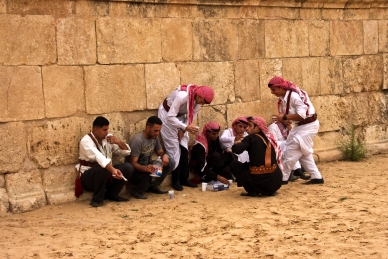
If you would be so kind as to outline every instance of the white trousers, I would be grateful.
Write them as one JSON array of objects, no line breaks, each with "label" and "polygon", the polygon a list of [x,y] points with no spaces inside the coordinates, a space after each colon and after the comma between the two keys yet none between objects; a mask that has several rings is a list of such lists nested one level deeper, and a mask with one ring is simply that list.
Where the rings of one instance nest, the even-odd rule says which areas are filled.
[{"label": "white trousers", "polygon": [[283,165],[284,169],[283,174],[283,181],[287,181],[292,170],[297,162],[298,160],[305,170],[311,175],[311,179],[323,179],[315,163],[313,155],[313,139],[318,132],[319,128],[319,122],[317,119],[316,121],[308,124],[293,127],[286,141],[286,148],[283,161]]}]

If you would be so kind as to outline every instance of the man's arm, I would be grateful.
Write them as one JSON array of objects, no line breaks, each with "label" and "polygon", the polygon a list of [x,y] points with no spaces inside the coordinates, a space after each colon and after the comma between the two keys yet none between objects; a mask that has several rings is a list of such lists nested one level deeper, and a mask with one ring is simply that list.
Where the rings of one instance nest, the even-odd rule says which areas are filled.
[{"label": "man's arm", "polygon": [[169,163],[169,156],[165,153],[164,153],[163,149],[160,149],[156,151],[156,154],[161,157],[162,161],[162,165],[165,166],[167,166]]},{"label": "man's arm", "polygon": [[155,172],[155,170],[154,166],[150,165],[150,164],[146,166],[142,165],[138,163],[138,157],[132,156],[132,155],[129,157],[130,161],[129,161],[132,166],[133,166],[136,171],[150,174]]}]

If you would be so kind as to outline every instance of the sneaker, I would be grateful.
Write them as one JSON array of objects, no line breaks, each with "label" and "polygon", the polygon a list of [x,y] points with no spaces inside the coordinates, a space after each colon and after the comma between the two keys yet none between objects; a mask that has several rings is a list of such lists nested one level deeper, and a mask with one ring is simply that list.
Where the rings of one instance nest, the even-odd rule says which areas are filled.
[{"label": "sneaker", "polygon": [[311,179],[310,181],[303,183],[307,185],[314,184],[323,184],[324,182],[323,178],[321,179]]}]

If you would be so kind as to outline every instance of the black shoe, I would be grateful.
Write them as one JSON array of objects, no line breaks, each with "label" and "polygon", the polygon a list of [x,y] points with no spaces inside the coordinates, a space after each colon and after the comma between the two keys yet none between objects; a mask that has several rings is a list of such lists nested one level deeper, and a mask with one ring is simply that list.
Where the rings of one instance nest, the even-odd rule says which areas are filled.
[{"label": "black shoe", "polygon": [[198,186],[198,185],[193,183],[188,180],[181,182],[181,185],[186,186],[193,188],[197,188]]},{"label": "black shoe", "polygon": [[182,184],[181,186],[180,182],[173,182],[171,186],[172,186],[172,188],[178,191],[182,191],[183,189]]},{"label": "black shoe", "polygon": [[164,191],[159,188],[159,186],[150,186],[147,191],[147,192],[151,192],[157,194],[164,194],[168,193],[168,191]]},{"label": "black shoe", "polygon": [[105,199],[118,202],[124,202],[129,201],[129,199],[122,197],[121,197],[117,195],[105,195],[104,199]]},{"label": "black shoe", "polygon": [[295,170],[294,169],[294,174],[295,176],[299,176],[299,177],[304,180],[308,180],[312,177],[310,175],[306,175],[300,168]]},{"label": "black shoe", "polygon": [[103,202],[97,202],[92,200],[90,203],[90,206],[95,207],[99,207],[103,206]]},{"label": "black shoe", "polygon": [[288,181],[282,181],[282,185],[287,185],[288,183]]},{"label": "black shoe", "polygon": [[324,182],[323,178],[321,179],[311,179],[310,181],[303,183],[308,185],[313,184],[323,184]]},{"label": "black shoe", "polygon": [[239,195],[243,196],[256,197],[260,197],[258,196],[260,195],[255,192],[248,192],[246,193],[242,193]]},{"label": "black shoe", "polygon": [[291,171],[291,173],[289,177],[288,181],[297,181],[295,180],[299,179],[299,176],[295,176],[294,173],[294,171]]},{"label": "black shoe", "polygon": [[131,196],[132,196],[137,199],[147,199],[147,198],[144,194],[139,192],[135,190],[133,190],[130,192]]}]

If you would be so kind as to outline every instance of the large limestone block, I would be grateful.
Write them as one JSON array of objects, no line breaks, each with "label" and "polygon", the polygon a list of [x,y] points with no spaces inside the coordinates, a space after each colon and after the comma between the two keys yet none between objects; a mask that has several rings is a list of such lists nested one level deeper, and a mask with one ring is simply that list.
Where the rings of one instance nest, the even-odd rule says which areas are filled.
[{"label": "large limestone block", "polygon": [[0,177],[0,188],[5,188],[5,179],[4,174],[1,174]]},{"label": "large limestone block", "polygon": [[345,121],[348,119],[348,116],[351,112],[351,107],[347,104],[346,100],[338,96],[332,95],[323,96],[313,97],[310,99],[315,109],[318,116],[318,119],[320,123],[320,127],[319,132],[325,132],[339,130],[341,126],[343,126]]},{"label": "large limestone block", "polygon": [[318,151],[328,150],[337,149],[338,143],[341,140],[342,136],[340,132],[338,131],[329,131],[331,132],[318,133],[316,137],[313,139],[314,145],[314,149],[315,153]]},{"label": "large limestone block", "polygon": [[0,188],[0,216],[5,216],[9,210],[9,198],[7,192],[5,188]]},{"label": "large limestone block", "polygon": [[96,46],[95,24],[94,20],[90,19],[80,19],[71,18],[69,19],[59,19],[56,24],[57,28],[57,38],[58,60],[58,64],[63,65],[88,64],[95,64],[97,59]]},{"label": "large limestone block", "polygon": [[378,23],[378,32],[379,52],[388,52],[388,20],[379,20]]},{"label": "large limestone block", "polygon": [[109,15],[109,1],[96,1],[82,0],[78,0],[74,3],[76,4],[75,9],[75,11],[77,15],[86,16],[105,16]]},{"label": "large limestone block", "polygon": [[259,101],[239,103],[227,104],[227,125],[231,125],[236,118],[240,116],[260,116],[266,121],[267,125],[271,122],[271,118],[273,114],[278,114],[277,109],[277,101],[266,100],[264,101]]},{"label": "large limestone block", "polygon": [[309,44],[310,56],[328,56],[330,53],[330,48],[329,44],[330,38],[330,22],[321,20],[316,20],[318,21],[313,21],[309,23],[308,27],[309,33]]},{"label": "large limestone block", "polygon": [[334,57],[330,58],[320,58],[320,82],[321,90],[320,94],[323,95],[340,94],[344,93],[343,84],[343,67],[341,58]]},{"label": "large limestone block", "polygon": [[240,98],[244,102],[260,100],[260,91],[259,68],[259,62],[256,60],[243,60],[239,61],[236,61],[235,66],[235,92],[236,98]]},{"label": "large limestone block", "polygon": [[39,1],[26,1],[12,0],[8,0],[8,13],[18,14],[49,15],[56,15],[60,16],[67,15],[72,15],[74,6],[74,1],[53,0]]},{"label": "large limestone block", "polygon": [[342,20],[344,15],[343,14],[344,10],[343,9],[329,8],[323,8],[322,11],[322,18],[325,20]]},{"label": "large limestone block", "polygon": [[163,60],[168,61],[180,61],[191,60],[192,56],[192,21],[187,19],[164,19],[161,23],[161,40],[162,56]]},{"label": "large limestone block", "polygon": [[383,70],[383,85],[382,89],[388,89],[388,54],[383,54],[383,67],[384,65]]},{"label": "large limestone block", "polygon": [[388,13],[385,8],[371,8],[369,9],[370,13],[370,17],[373,17],[373,19],[384,20],[388,19]]},{"label": "large limestone block", "polygon": [[10,210],[13,213],[18,213],[25,212],[37,209],[47,205],[45,193],[42,185],[42,181],[41,174],[38,169],[33,171],[20,171],[17,173],[10,174],[6,174],[6,188],[9,196]]},{"label": "large limestone block", "polygon": [[368,20],[369,18],[369,8],[362,9],[360,8],[345,8],[344,11],[343,16],[344,20]]},{"label": "large limestone block", "polygon": [[370,92],[363,92],[356,94],[352,94],[345,97],[350,106],[351,113],[345,123],[349,125],[352,124],[364,127],[370,124],[371,121],[378,121],[377,115],[379,118],[381,115],[381,105],[386,107],[386,103],[384,104],[379,104],[376,100],[374,95]]},{"label": "large limestone block", "polygon": [[364,22],[363,20],[363,25],[364,45],[364,54],[374,54],[378,53],[378,48],[379,44],[378,39],[378,21],[376,20],[365,20]]},{"label": "large limestone block", "polygon": [[0,143],[0,173],[16,172],[22,168],[24,160],[27,154],[26,143],[27,140],[26,137],[24,125],[22,122],[9,122],[11,123],[0,124],[0,129],[3,135],[2,140]]},{"label": "large limestone block", "polygon": [[206,123],[211,122],[209,121],[214,121],[220,124],[221,130],[220,134],[221,134],[223,129],[227,128],[228,126],[226,119],[226,109],[225,105],[221,105],[211,106],[205,105],[207,106],[202,107],[199,113],[198,114],[198,124],[197,124],[200,128],[200,132],[202,132],[202,130]]},{"label": "large limestone block", "polygon": [[238,59],[256,59],[260,57],[264,57],[265,50],[264,41],[264,22],[255,20],[247,19],[243,19],[238,24]]},{"label": "large limestone block", "polygon": [[307,92],[309,96],[314,96],[320,94],[320,85],[319,62],[319,58],[292,58],[288,59],[283,59],[283,78],[287,80],[287,81],[291,81],[302,89]]},{"label": "large limestone block", "polygon": [[43,65],[56,62],[55,26],[53,17],[40,15],[26,16],[22,17],[17,15],[0,15],[0,64],[7,65]]},{"label": "large limestone block", "polygon": [[206,85],[211,87],[214,91],[214,98],[211,105],[223,104],[229,101],[233,102],[235,98],[234,89],[234,73],[233,64],[229,62],[205,62],[201,63],[189,63],[183,64],[178,66],[181,74],[181,84],[187,84]]},{"label": "large limestone block", "polygon": [[373,143],[377,143],[384,142],[388,141],[388,135],[387,133],[388,129],[387,124],[380,124],[378,125],[374,125],[366,126],[364,129],[364,138],[365,142],[369,144]]},{"label": "large limestone block", "polygon": [[51,205],[63,204],[64,203],[77,200],[76,199],[74,191],[75,183],[75,179],[77,174],[77,170],[75,168],[73,164],[68,166],[56,167],[52,167],[42,172],[42,180],[47,199],[47,203]]},{"label": "large limestone block", "polygon": [[374,92],[370,92],[367,96],[368,99],[366,105],[365,103],[363,107],[368,106],[368,109],[367,107],[369,117],[368,118],[368,125],[383,125],[388,123],[387,111],[388,109],[388,97],[383,92],[375,91]]},{"label": "large limestone block", "polygon": [[1,104],[3,109],[0,112],[0,121],[4,122],[8,121],[23,120],[29,120],[40,119],[44,117],[44,101],[42,85],[41,69],[37,67],[22,66],[24,67],[0,67],[0,79],[2,94],[0,95],[2,100],[5,104]]},{"label": "large limestone block", "polygon": [[43,81],[45,104],[46,117],[50,118],[55,117],[65,117],[73,114],[79,111],[84,112],[85,108],[84,88],[83,79],[83,70],[81,67],[69,66],[47,66],[42,68]]},{"label": "large limestone block", "polygon": [[97,21],[97,40],[98,62],[102,64],[152,62],[161,62],[161,45],[160,24],[160,20],[152,19],[132,19],[110,18],[99,18]]},{"label": "large limestone block", "polygon": [[51,166],[56,166],[67,165],[75,163],[78,161],[79,147],[79,141],[84,135],[90,132],[91,126],[91,122],[83,118],[75,117],[65,118],[57,120],[44,122],[40,125],[32,126],[28,139],[29,154],[31,159],[37,164],[38,168],[47,168]]},{"label": "large limestone block", "polygon": [[344,87],[347,92],[375,91],[382,88],[384,75],[383,74],[384,65],[382,56],[373,55],[373,56],[350,57],[344,60],[344,66],[343,64],[344,74]]},{"label": "large limestone block", "polygon": [[257,13],[259,19],[274,19],[278,20],[283,19],[299,19],[300,17],[300,9],[298,8],[285,8],[286,5],[285,5],[281,7],[258,7],[257,10],[258,15]]},{"label": "large limestone block", "polygon": [[260,100],[270,100],[274,101],[277,100],[277,97],[272,95],[270,90],[268,87],[268,82],[275,76],[282,76],[282,73],[283,63],[281,59],[260,59],[259,62],[260,87]]},{"label": "large limestone block", "polygon": [[[315,8],[303,8],[301,9],[300,10],[300,18],[303,20],[321,20],[322,18],[322,13],[321,9]],[[313,6],[316,7],[318,6]]]},{"label": "large limestone block", "polygon": [[330,21],[330,52],[332,56],[347,55],[359,55],[363,54],[363,21]]},{"label": "large limestone block", "polygon": [[180,74],[178,69],[174,63],[162,63],[158,64],[146,64],[145,67],[146,87],[147,97],[147,109],[158,109],[160,105],[167,96],[179,85],[180,81]]},{"label": "large limestone block", "polygon": [[127,111],[142,110],[146,108],[146,97],[144,71],[144,65],[113,65],[111,66],[97,66],[85,67],[85,79],[86,89],[85,93],[86,97],[86,110],[88,114],[98,114],[119,111]]},{"label": "large limestone block", "polygon": [[144,16],[145,9],[145,5],[144,4],[125,2],[110,2],[110,6],[109,15],[112,17],[135,17],[139,18]]},{"label": "large limestone block", "polygon": [[6,1],[8,0],[0,0],[0,14],[4,14],[7,12]]},{"label": "large limestone block", "polygon": [[225,19],[218,19],[212,20],[209,19],[205,20],[199,20],[194,23],[193,40],[193,59],[197,61],[222,61],[235,60],[237,56],[238,46],[238,39],[237,23],[235,20]]},{"label": "large limestone block", "polygon": [[265,46],[266,50],[265,54],[266,58],[289,57],[298,57],[309,56],[309,42],[308,23],[305,21],[295,20],[291,21],[281,20],[266,20],[265,23]]}]

